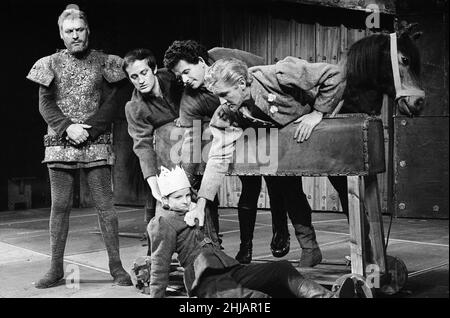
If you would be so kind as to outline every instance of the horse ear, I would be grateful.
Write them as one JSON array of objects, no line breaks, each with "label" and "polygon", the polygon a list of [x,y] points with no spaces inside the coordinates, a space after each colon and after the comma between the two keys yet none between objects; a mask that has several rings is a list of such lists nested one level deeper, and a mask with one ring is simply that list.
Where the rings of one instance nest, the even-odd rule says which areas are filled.
[{"label": "horse ear", "polygon": [[412,30],[420,24],[416,22],[414,23],[409,23],[405,28],[404,32],[408,34],[411,34]]},{"label": "horse ear", "polygon": [[400,32],[401,26],[399,21],[398,18],[395,18],[394,21],[394,30],[396,34],[397,32],[397,36]]},{"label": "horse ear", "polygon": [[[400,21],[399,22],[397,18],[394,22],[394,28],[398,36],[399,37],[405,34],[409,36],[412,34],[413,29],[417,27],[420,24],[416,22],[412,23],[408,23],[408,22],[404,20]],[[412,36],[414,37],[418,32],[417,32]]]}]

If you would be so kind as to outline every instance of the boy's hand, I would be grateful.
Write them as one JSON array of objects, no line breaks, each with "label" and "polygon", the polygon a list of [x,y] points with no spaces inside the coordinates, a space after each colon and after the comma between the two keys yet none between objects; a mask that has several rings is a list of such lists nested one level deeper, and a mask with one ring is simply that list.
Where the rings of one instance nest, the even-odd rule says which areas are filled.
[{"label": "boy's hand", "polygon": [[295,123],[299,123],[294,135],[294,139],[297,139],[297,142],[302,142],[307,140],[310,136],[314,128],[321,122],[323,115],[324,114],[316,110],[314,110],[314,111],[301,117],[295,121]]},{"label": "boy's hand", "polygon": [[204,224],[205,212],[205,208],[206,200],[203,198],[199,198],[197,205],[194,209],[186,213],[184,219],[188,226],[195,226],[196,224],[196,220],[198,220],[198,224],[201,228]]}]

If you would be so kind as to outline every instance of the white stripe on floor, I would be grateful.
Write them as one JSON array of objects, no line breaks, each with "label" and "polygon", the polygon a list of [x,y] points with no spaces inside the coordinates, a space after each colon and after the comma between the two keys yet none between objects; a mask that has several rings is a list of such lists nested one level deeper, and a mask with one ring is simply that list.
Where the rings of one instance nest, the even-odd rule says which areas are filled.
[{"label": "white stripe on floor", "polygon": [[[234,230],[227,231],[221,232],[219,233],[223,235],[225,234],[238,233],[241,231],[238,229]],[[255,227],[255,231],[257,229],[259,229],[269,226],[267,225],[261,225],[263,226],[259,226]]]},{"label": "white stripe on floor", "polygon": [[[447,247],[448,249],[449,245],[447,244],[435,243],[429,242],[425,242],[406,240],[389,238],[389,242],[393,241],[401,243],[409,243],[423,245],[435,246],[442,247]],[[349,235],[348,233],[334,232],[328,231],[316,230],[316,232],[320,232],[329,234],[344,235]]]},{"label": "white stripe on floor", "polygon": [[[64,258],[64,262],[69,263],[76,265],[81,266],[98,271],[109,274],[109,271],[104,269],[88,265],[84,264]],[[51,256],[46,254],[34,251],[33,250],[18,246],[3,242],[1,243],[12,247],[13,248],[22,250],[27,252],[30,253],[49,258],[51,258]],[[83,254],[85,253],[81,253],[79,254]]]},{"label": "white stripe on floor", "polygon": [[[337,244],[345,242],[347,242],[347,239],[343,240],[343,239],[339,240],[326,243],[320,244],[320,247],[322,247]],[[274,255],[270,254],[265,254],[267,255],[262,255],[255,257],[252,258],[255,260],[261,259],[264,258],[271,257]],[[299,251],[302,249],[300,248],[296,248],[294,249],[290,249],[290,252],[294,252]]]},{"label": "white stripe on floor", "polygon": [[[234,219],[232,220],[228,219],[224,219],[220,218],[220,221],[225,221],[235,223],[239,223],[239,221]],[[264,227],[271,226],[271,224],[267,224],[261,223],[256,222],[255,225],[257,225],[261,227]],[[223,234],[222,231],[221,234]]]},{"label": "white stripe on floor", "polygon": [[[49,221],[49,220],[50,215],[48,218],[36,219],[29,220],[23,221],[17,221],[0,223],[0,226],[5,225],[19,224],[30,223],[45,221]],[[70,216],[70,219],[88,217],[93,216],[97,216],[98,214],[96,213],[94,214],[86,214],[80,215]],[[117,211],[118,214],[122,213],[126,213],[138,211],[143,211],[143,209],[132,209],[130,210],[125,210]]]},{"label": "white stripe on floor", "polygon": [[425,245],[434,246],[443,247],[447,247],[448,249],[449,245],[447,244],[436,243],[428,242],[423,242],[407,240],[398,239],[394,239],[390,238],[389,240],[395,241],[398,242],[409,243]]},{"label": "white stripe on floor", "polygon": [[[341,218],[337,219],[327,220],[318,221],[314,221],[311,223],[315,224],[326,223],[330,223],[338,221],[347,221],[347,219],[345,218]],[[225,214],[227,215],[219,216],[219,219],[225,218],[231,216],[238,216],[238,214]],[[259,212],[258,210],[257,215],[266,214],[264,215],[271,214],[271,212]]]},{"label": "white stripe on floor", "polygon": [[408,274],[408,277],[412,277],[420,275],[426,273],[430,272],[436,269],[444,266],[449,265],[449,262],[447,262],[437,265],[424,269],[413,272]]}]

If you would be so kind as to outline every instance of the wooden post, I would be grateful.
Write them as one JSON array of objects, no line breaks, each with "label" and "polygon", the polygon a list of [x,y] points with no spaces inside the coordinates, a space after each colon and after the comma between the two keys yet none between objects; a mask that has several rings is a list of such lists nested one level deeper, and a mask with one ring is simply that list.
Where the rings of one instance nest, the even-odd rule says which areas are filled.
[{"label": "wooden post", "polygon": [[382,217],[377,177],[376,175],[364,177],[365,183],[365,201],[364,201],[370,227],[370,236],[374,260],[380,269],[380,273],[386,273],[386,258],[384,242],[384,238],[383,221]]},{"label": "wooden post", "polygon": [[349,225],[350,239],[351,263],[352,273],[364,276],[365,274],[364,245],[364,226],[363,222],[364,214],[364,179],[360,176],[351,176],[347,177],[348,187],[349,211]]}]

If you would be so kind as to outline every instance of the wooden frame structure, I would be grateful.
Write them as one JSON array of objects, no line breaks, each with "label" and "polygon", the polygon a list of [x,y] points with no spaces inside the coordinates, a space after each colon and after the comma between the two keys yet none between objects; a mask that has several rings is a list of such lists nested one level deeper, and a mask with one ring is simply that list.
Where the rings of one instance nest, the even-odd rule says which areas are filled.
[{"label": "wooden frame structure", "polygon": [[[394,275],[405,276],[405,272],[389,273],[393,265],[397,268],[406,268],[401,261],[387,256],[377,175],[385,171],[384,137],[381,119],[362,114],[340,115],[333,118],[324,118],[308,142],[299,144],[286,142],[289,137],[290,141],[296,126],[292,124],[280,130],[278,137],[280,150],[278,157],[279,161],[277,171],[263,172],[259,168],[258,159],[254,153],[242,154],[240,158],[246,158],[246,162],[232,163],[229,169],[229,175],[252,175],[343,176],[347,176],[349,207],[349,224],[351,263],[351,276],[367,285],[366,279],[371,273],[367,271],[367,265],[374,264],[378,265],[379,280],[382,285],[380,289],[393,293],[399,291],[403,285],[399,279],[395,279]],[[173,122],[159,128],[155,132],[155,147],[158,158],[158,165],[169,167],[179,163],[179,160],[174,160],[173,155],[180,151],[181,139],[184,133],[184,128],[175,127]],[[367,222],[369,226],[369,230],[373,259],[369,260],[365,259],[366,251],[365,239],[367,236],[365,232]],[[206,163],[202,162],[197,166],[196,174],[203,174]],[[206,123],[203,128],[202,141],[208,140],[208,129]],[[268,142],[260,143],[256,140],[257,145],[263,144],[267,151],[271,146]],[[365,288],[372,297],[372,285]],[[242,142],[250,144],[252,140],[251,136]],[[245,146],[235,151],[248,150],[250,146]],[[347,146],[346,151],[341,150],[344,141]],[[268,138],[263,134],[258,134],[257,138]],[[338,140],[330,140],[330,136],[337,136]],[[207,147],[207,143],[203,142],[201,149]],[[323,160],[311,160],[311,158],[320,158]],[[331,163],[328,167],[327,162]]]}]

